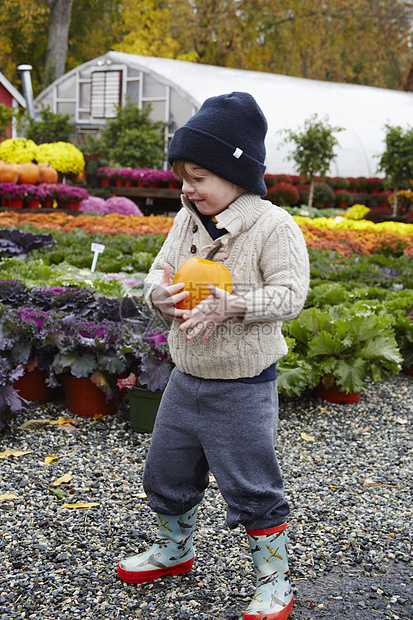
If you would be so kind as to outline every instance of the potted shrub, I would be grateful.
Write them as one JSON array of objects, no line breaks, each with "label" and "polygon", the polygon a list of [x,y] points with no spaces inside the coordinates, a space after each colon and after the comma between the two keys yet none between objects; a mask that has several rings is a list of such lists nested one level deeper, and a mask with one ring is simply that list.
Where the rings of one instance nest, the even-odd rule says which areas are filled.
[{"label": "potted shrub", "polygon": [[293,206],[299,202],[300,195],[298,190],[295,186],[290,183],[283,181],[281,181],[276,183],[269,189],[267,197],[272,203],[282,206]]},{"label": "potted shrub", "polygon": [[392,327],[394,321],[388,313],[377,314],[366,304],[361,303],[357,306],[349,308],[344,305],[333,306],[326,311],[312,308],[305,309],[297,319],[285,324],[284,328],[287,335],[295,340],[292,351],[302,363],[297,369],[298,379],[303,381],[303,370],[307,370],[305,380],[308,388],[315,388],[321,397],[337,402],[356,402],[368,376],[376,382],[383,380],[400,371],[402,358],[395,339]]},{"label": "potted shrub", "polygon": [[58,350],[54,358],[52,365],[54,372],[61,381],[65,392],[66,404],[72,413],[89,417],[99,413],[108,414],[116,411],[118,404],[118,392],[116,382],[119,375],[127,369],[127,361],[125,355],[128,349],[126,340],[130,341],[131,335],[127,336],[128,328],[127,324],[104,320],[99,322],[83,320],[79,315],[73,314],[57,321],[51,336]]},{"label": "potted shrub", "polygon": [[314,188],[313,205],[317,208],[330,208],[334,202],[335,198],[334,193],[332,189],[328,184],[324,183],[315,183]]},{"label": "potted shrub", "polygon": [[89,193],[85,188],[68,185],[63,183],[59,183],[54,186],[56,199],[59,207],[66,209],[73,210],[78,210],[80,205],[80,201],[87,199],[89,197]]},{"label": "potted shrub", "polygon": [[340,208],[347,209],[348,206],[352,199],[352,195],[351,194],[348,190],[343,189],[339,189],[334,191],[334,194],[337,208]]},{"label": "potted shrub", "polygon": [[128,375],[118,380],[118,388],[123,389],[127,388],[130,407],[130,421],[132,427],[141,432],[152,432],[159,404],[165,387],[172,371],[173,365],[167,342],[169,327],[166,322],[161,321],[157,322],[147,310],[146,315],[142,312],[140,320],[132,319],[129,322],[137,332],[141,334],[140,339],[135,338],[131,345],[130,353],[128,357],[130,362]]},{"label": "potted shrub", "polygon": [[49,314],[34,308],[23,308],[19,309],[2,306],[0,324],[0,353],[3,357],[8,359],[9,364],[13,371],[9,378],[10,383],[14,390],[17,390],[21,398],[30,401],[36,400],[40,402],[48,402],[52,394],[51,388],[58,385],[54,378],[52,370],[52,363],[56,350],[53,343],[48,339],[54,320]]}]

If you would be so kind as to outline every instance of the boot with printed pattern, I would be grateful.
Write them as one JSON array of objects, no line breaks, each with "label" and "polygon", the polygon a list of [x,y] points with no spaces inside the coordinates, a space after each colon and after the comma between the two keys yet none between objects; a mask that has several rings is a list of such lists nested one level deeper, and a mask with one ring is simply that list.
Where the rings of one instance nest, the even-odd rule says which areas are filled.
[{"label": "boot with printed pattern", "polygon": [[193,542],[192,542],[198,509],[198,504],[184,515],[174,516],[156,514],[159,526],[156,540],[147,551],[120,561],[117,570],[118,576],[124,581],[131,583],[141,583],[154,580],[165,575],[176,575],[189,572],[192,567],[194,556]]},{"label": "boot with printed pattern", "polygon": [[286,540],[286,523],[280,526],[265,530],[247,531],[250,546],[257,577],[256,591],[252,601],[243,616],[243,620],[286,620],[291,614],[293,610],[293,595],[289,577]]}]

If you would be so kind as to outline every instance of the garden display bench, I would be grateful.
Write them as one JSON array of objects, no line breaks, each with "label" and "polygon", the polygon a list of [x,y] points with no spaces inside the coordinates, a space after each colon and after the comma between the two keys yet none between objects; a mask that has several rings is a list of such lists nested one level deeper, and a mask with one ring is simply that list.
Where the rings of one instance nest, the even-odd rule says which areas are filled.
[{"label": "garden display bench", "polygon": [[7,212],[14,211],[17,213],[29,213],[33,214],[40,213],[44,214],[57,213],[65,213],[69,215],[84,215],[81,211],[72,209],[52,208],[42,208],[44,207],[34,209],[32,208],[22,208],[14,209],[11,207],[0,207],[0,212]]},{"label": "garden display bench", "polygon": [[180,197],[182,193],[181,189],[177,188],[161,188],[139,187],[118,187],[112,186],[108,189],[111,195],[123,196],[132,199],[137,199],[138,205],[145,215],[156,212],[158,214],[166,211],[177,212],[181,207]]}]

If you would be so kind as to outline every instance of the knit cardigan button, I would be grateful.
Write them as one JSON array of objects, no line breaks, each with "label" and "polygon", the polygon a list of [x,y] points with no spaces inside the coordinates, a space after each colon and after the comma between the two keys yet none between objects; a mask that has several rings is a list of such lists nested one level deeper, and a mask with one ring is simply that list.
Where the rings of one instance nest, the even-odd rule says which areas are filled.
[{"label": "knit cardigan button", "polygon": [[196,253],[197,247],[196,249],[196,245],[193,244],[190,249],[191,253]]},{"label": "knit cardigan button", "polygon": [[192,229],[192,232],[195,233],[198,231],[198,226],[199,225],[195,224]]}]

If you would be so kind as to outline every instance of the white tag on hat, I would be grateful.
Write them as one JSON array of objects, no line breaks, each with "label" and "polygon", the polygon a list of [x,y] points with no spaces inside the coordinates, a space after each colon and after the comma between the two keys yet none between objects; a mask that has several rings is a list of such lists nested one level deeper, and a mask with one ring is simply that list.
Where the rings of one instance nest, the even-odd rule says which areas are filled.
[{"label": "white tag on hat", "polygon": [[240,158],[243,153],[243,150],[237,147],[232,155],[238,159]]}]

